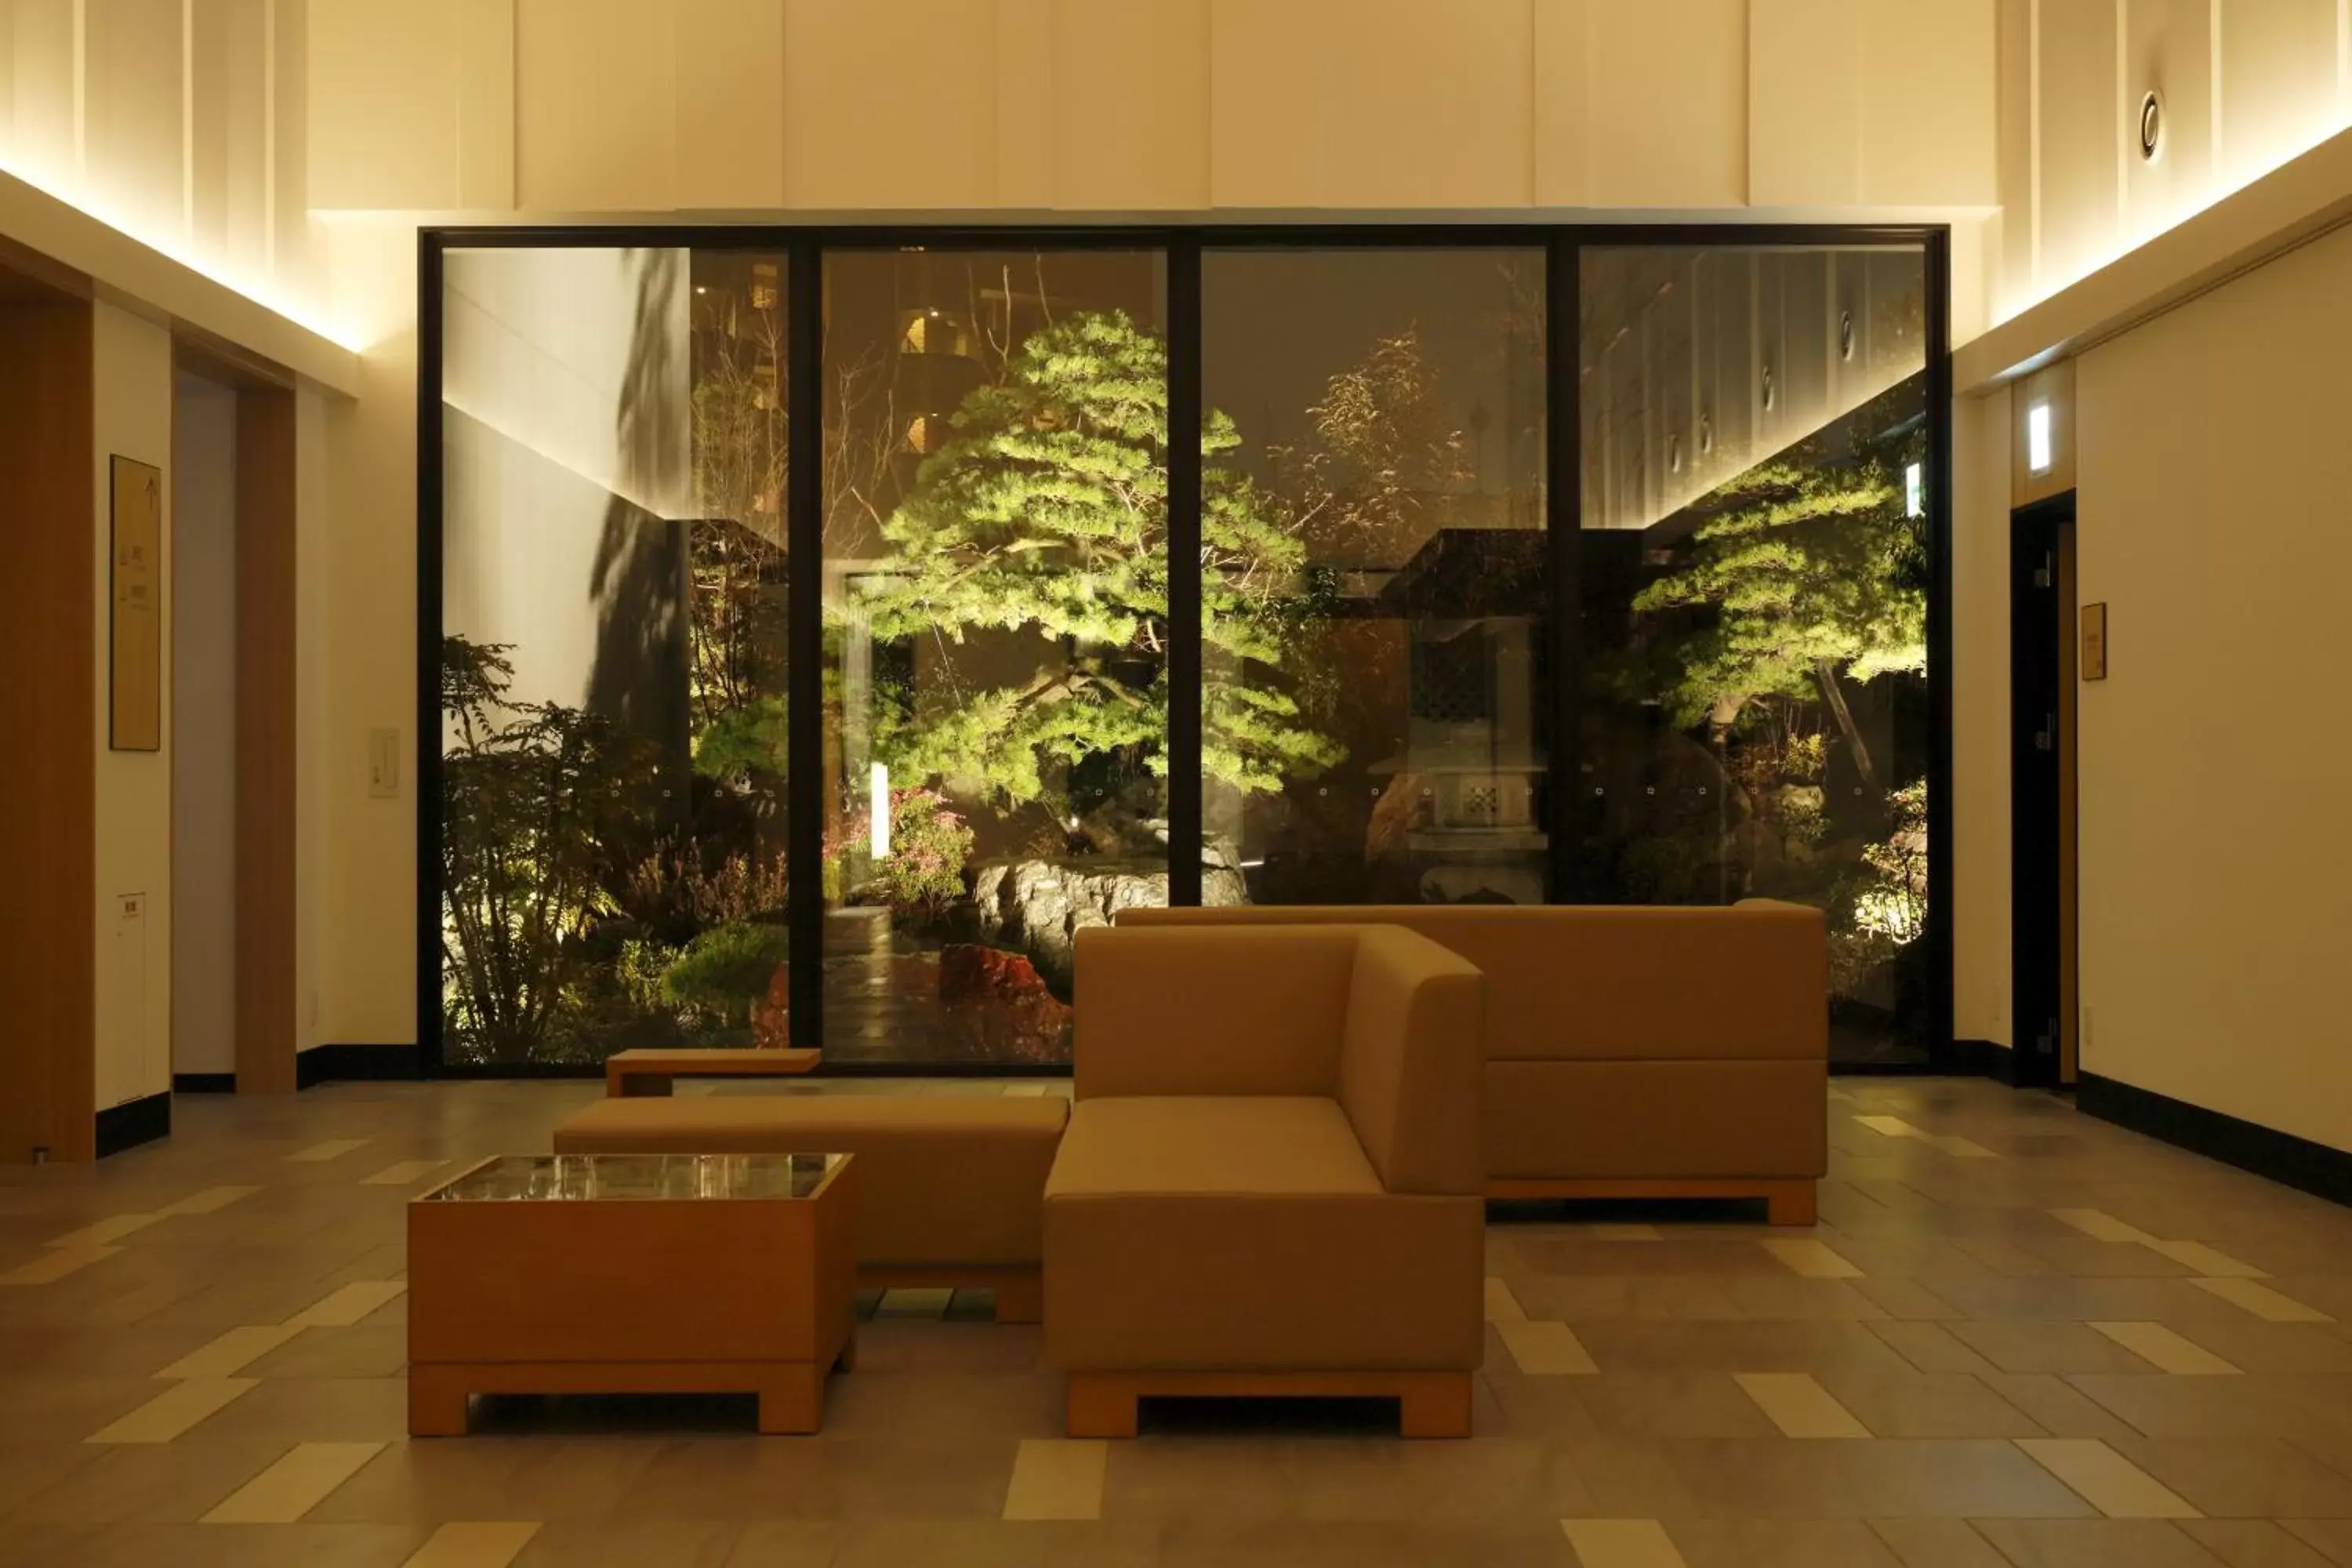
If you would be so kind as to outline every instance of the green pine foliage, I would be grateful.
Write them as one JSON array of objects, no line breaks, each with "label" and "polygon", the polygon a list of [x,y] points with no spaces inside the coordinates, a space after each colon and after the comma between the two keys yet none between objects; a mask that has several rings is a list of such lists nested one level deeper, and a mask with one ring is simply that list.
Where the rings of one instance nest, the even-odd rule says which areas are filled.
[{"label": "green pine foliage", "polygon": [[1837,467],[1775,461],[1748,471],[1717,499],[1730,504],[1697,530],[1690,564],[1646,586],[1633,603],[1637,613],[1712,605],[1716,618],[1680,642],[1668,698],[1678,724],[1728,729],[1743,707],[1759,698],[1819,699],[1841,708],[1840,677],[1864,682],[1883,674],[1925,670],[1927,603],[1916,530],[1904,515],[1901,478],[1874,460]]},{"label": "green pine foliage", "polygon": [[[857,607],[877,638],[939,637],[953,647],[984,628],[1024,633],[1059,642],[1063,653],[1024,682],[966,690],[954,707],[884,718],[875,739],[895,774],[975,783],[1013,803],[1045,795],[1055,770],[1109,752],[1157,773],[1166,771],[1168,602],[1165,344],[1118,311],[1073,314],[1030,335],[1008,361],[1000,382],[972,391],[951,420],[951,436],[921,464],[908,494],[882,526],[896,569],[861,581]],[[1307,553],[1279,501],[1215,458],[1241,444],[1231,417],[1213,411],[1203,421],[1202,571],[1206,656],[1280,664],[1297,618],[1287,601]],[[1204,704],[1204,766],[1211,776],[1249,790],[1267,790],[1337,761],[1339,746],[1302,724],[1296,703],[1276,693],[1216,685]]]}]

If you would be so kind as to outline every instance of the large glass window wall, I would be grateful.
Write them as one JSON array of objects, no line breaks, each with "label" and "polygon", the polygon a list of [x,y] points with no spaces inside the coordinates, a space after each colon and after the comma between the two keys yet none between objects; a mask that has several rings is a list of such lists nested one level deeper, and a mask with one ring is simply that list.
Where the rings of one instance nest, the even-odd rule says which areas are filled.
[{"label": "large glass window wall", "polygon": [[1822,907],[1831,928],[1833,1061],[1924,1064],[1941,1028],[1930,831],[1940,509],[1937,237],[1758,233],[1736,243],[1528,230],[930,234],[446,231],[427,243],[423,616],[428,653],[420,1001],[434,1058],[447,1071],[584,1070],[625,1046],[821,1046],[829,1070],[1052,1070],[1067,1063],[1075,935],[1134,903],[1720,903],[1771,896]]}]

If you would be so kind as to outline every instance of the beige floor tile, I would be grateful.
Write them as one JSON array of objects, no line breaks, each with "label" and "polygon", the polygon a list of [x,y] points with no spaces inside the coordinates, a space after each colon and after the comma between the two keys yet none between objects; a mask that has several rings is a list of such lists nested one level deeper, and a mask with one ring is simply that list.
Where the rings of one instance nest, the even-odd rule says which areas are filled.
[{"label": "beige floor tile", "polygon": [[1864,1271],[1823,1242],[1809,1238],[1767,1239],[1759,1243],[1765,1251],[1792,1272],[1802,1278],[1843,1279],[1859,1279]]},{"label": "beige floor tile", "polygon": [[1978,1142],[1961,1136],[1947,1134],[1922,1134],[1926,1142],[1948,1155],[1969,1159],[1996,1159],[2000,1157],[1996,1152]]},{"label": "beige floor tile", "polygon": [[1953,1322],[1940,1326],[2003,1372],[2060,1374],[2146,1373],[2147,1363],[2109,1338],[2080,1322],[1994,1321]]},{"label": "beige floor tile", "polygon": [[196,1216],[211,1215],[261,1190],[257,1185],[220,1185],[207,1188],[157,1211],[160,1216]]},{"label": "beige floor tile", "polygon": [[329,1328],[353,1326],[404,1294],[408,1287],[403,1280],[363,1280],[345,1284],[286,1321],[287,1328]]},{"label": "beige floor tile", "polygon": [[428,1174],[447,1165],[449,1162],[438,1160],[411,1160],[397,1163],[381,1169],[362,1178],[360,1184],[373,1186],[407,1185],[416,1184]]},{"label": "beige floor tile", "polygon": [[1593,1240],[1613,1242],[1654,1242],[1664,1239],[1663,1234],[1655,1225],[1645,1223],[1596,1223],[1584,1228],[1584,1233]]},{"label": "beige floor tile", "polygon": [[1565,1520],[1560,1523],[1581,1568],[1688,1568],[1686,1562],[1660,1521],[1652,1519],[1610,1520]]},{"label": "beige floor tile", "polygon": [[1853,1117],[1855,1122],[1886,1138],[1910,1140],[1924,1137],[1919,1129],[1900,1118],[1881,1114],[1864,1114]]},{"label": "beige floor tile", "polygon": [[1868,1438],[1872,1433],[1809,1373],[1735,1373],[1735,1381],[1788,1437],[1808,1439]]},{"label": "beige floor tile", "polygon": [[297,1521],[379,1454],[384,1445],[373,1442],[300,1443],[205,1514],[201,1522],[208,1524],[289,1524]]},{"label": "beige floor tile", "polygon": [[2190,1504],[2100,1440],[2072,1438],[2018,1438],[2017,1446],[2110,1519],[2179,1519],[2200,1517]]},{"label": "beige floor tile", "polygon": [[1675,1542],[1691,1568],[1905,1568],[1900,1560],[1866,1521],[1856,1520],[1675,1520],[1671,1525]]},{"label": "beige floor tile", "polygon": [[2086,1517],[2095,1511],[2082,1498],[2010,1442],[1970,1440],[1799,1442],[1775,1439],[1678,1443],[1665,1446],[1673,1468],[1691,1501],[1691,1511],[1706,1517],[1810,1519]]},{"label": "beige floor tile", "polygon": [[1732,1378],[1718,1373],[1612,1373],[1579,1378],[1567,1387],[1596,1435],[1632,1439],[1670,1439],[1770,1437],[1779,1430]]},{"label": "beige floor tile", "polygon": [[287,1163],[326,1163],[338,1159],[364,1146],[373,1140],[367,1139],[342,1139],[324,1141],[314,1143],[286,1157]]},{"label": "beige floor tile", "polygon": [[2231,1568],[2331,1568],[2331,1560],[2271,1521],[2233,1520],[2178,1521],[2176,1527]]},{"label": "beige floor tile", "polygon": [[2265,1279],[2269,1277],[2265,1271],[2201,1242],[2148,1239],[2142,1245],[2204,1278]]},{"label": "beige floor tile", "polygon": [[2254,1280],[2242,1278],[2221,1277],[2195,1279],[2188,1282],[2270,1322],[2321,1322],[2336,1321],[2329,1315]]},{"label": "beige floor tile", "polygon": [[406,1562],[403,1568],[509,1568],[541,1527],[538,1522],[453,1522],[441,1525]]},{"label": "beige floor tile", "polygon": [[103,1245],[69,1247],[54,1247],[26,1262],[0,1274],[0,1286],[31,1286],[53,1284],[95,1263],[117,1255],[121,1248]]},{"label": "beige floor tile", "polygon": [[1533,1375],[1591,1374],[1599,1370],[1591,1355],[1568,1323],[1554,1321],[1517,1321],[1498,1322],[1494,1325],[1520,1373]]},{"label": "beige floor tile", "polygon": [[1005,1521],[1088,1521],[1101,1518],[1108,1444],[1095,1440],[1025,1439],[1019,1446],[1002,1514]]},{"label": "beige floor tile", "polygon": [[886,1290],[874,1313],[877,1319],[940,1319],[947,1313],[954,1291],[944,1288],[898,1288]]},{"label": "beige floor tile", "polygon": [[158,1379],[226,1379],[244,1370],[249,1363],[292,1339],[301,1329],[293,1325],[244,1326],[228,1330],[211,1342],[156,1372]]},{"label": "beige floor tile", "polygon": [[1870,1528],[1885,1542],[1903,1568],[2012,1568],[2011,1564],[1969,1522],[1960,1519],[1873,1520]]},{"label": "beige floor tile", "polygon": [[2282,1522],[2282,1529],[2300,1542],[2311,1547],[2333,1564],[2352,1565],[2352,1521],[2288,1520]]},{"label": "beige floor tile", "polygon": [[1821,1384],[1875,1436],[1896,1439],[1965,1439],[2044,1436],[2047,1429],[1989,1386],[1983,1379],[1969,1373],[1934,1373],[1835,1369],[1820,1373]]},{"label": "beige floor tile", "polygon": [[153,1225],[163,1216],[156,1213],[131,1213],[110,1216],[53,1238],[48,1245],[62,1249],[84,1249],[106,1246]]},{"label": "beige floor tile", "polygon": [[1986,1519],[1972,1522],[2015,1568],[2219,1568],[2221,1562],[2172,1522],[2149,1520],[2026,1521]]},{"label": "beige floor tile", "polygon": [[1490,1323],[1525,1321],[1526,1314],[1507,1281],[1500,1277],[1487,1276],[1484,1283],[1484,1321]]},{"label": "beige floor tile", "polygon": [[1888,1321],[1871,1324],[1872,1331],[1921,1373],[1985,1374],[2000,1371],[1996,1365],[1954,1334],[1948,1324],[1935,1321]]},{"label": "beige floor tile", "polygon": [[2197,1438],[2185,1440],[2119,1439],[2111,1446],[2205,1515],[2220,1518],[2352,1517],[2352,1479],[2281,1438]]},{"label": "beige floor tile", "polygon": [[2146,1243],[2155,1239],[2146,1232],[2095,1208],[2061,1208],[2049,1211],[2058,1219],[2097,1240],[2110,1242]]},{"label": "beige floor tile", "polygon": [[2093,1321],[2084,1325],[2121,1344],[2163,1372],[2179,1375],[2240,1375],[2242,1370],[2162,1323],[2138,1321]]},{"label": "beige floor tile", "polygon": [[236,1378],[207,1378],[184,1381],[172,1385],[143,1405],[90,1435],[85,1441],[94,1444],[142,1444],[169,1443],[251,1391],[257,1380]]}]

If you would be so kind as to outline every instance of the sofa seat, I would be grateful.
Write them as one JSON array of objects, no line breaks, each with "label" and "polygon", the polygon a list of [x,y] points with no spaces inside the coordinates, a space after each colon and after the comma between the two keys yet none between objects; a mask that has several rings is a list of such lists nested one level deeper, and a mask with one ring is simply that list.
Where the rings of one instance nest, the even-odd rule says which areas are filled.
[{"label": "sofa seat", "polygon": [[1171,1096],[1093,1100],[1076,1108],[1045,1192],[1095,1195],[1380,1195],[1381,1183],[1339,1104],[1326,1097]]},{"label": "sofa seat", "polygon": [[1483,1205],[1475,1197],[1387,1193],[1340,1104],[1324,1097],[1175,1096],[1082,1100],[1075,1108],[1045,1198],[1048,1360],[1064,1370],[1284,1372],[1475,1369],[1484,1349],[1480,1296],[1462,1282],[1483,1279]]},{"label": "sofa seat", "polygon": [[1055,1096],[803,1093],[602,1100],[583,1109],[556,1129],[553,1147],[558,1153],[652,1152],[705,1153],[792,1152],[848,1153],[856,1156],[860,1268],[1037,1268],[1042,1259],[1041,1201],[1068,1115],[1068,1102]]}]

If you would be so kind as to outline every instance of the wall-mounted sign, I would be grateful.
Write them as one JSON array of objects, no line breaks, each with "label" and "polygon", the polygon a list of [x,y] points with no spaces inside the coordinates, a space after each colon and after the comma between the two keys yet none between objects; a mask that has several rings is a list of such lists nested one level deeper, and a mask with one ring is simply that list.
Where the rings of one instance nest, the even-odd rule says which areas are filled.
[{"label": "wall-mounted sign", "polygon": [[2107,678],[2107,606],[2104,602],[2084,605],[2081,611],[2080,671],[2083,680],[2102,680]]},{"label": "wall-mounted sign", "polygon": [[119,751],[154,752],[161,748],[163,573],[161,468],[117,455],[111,458],[110,747]]}]

